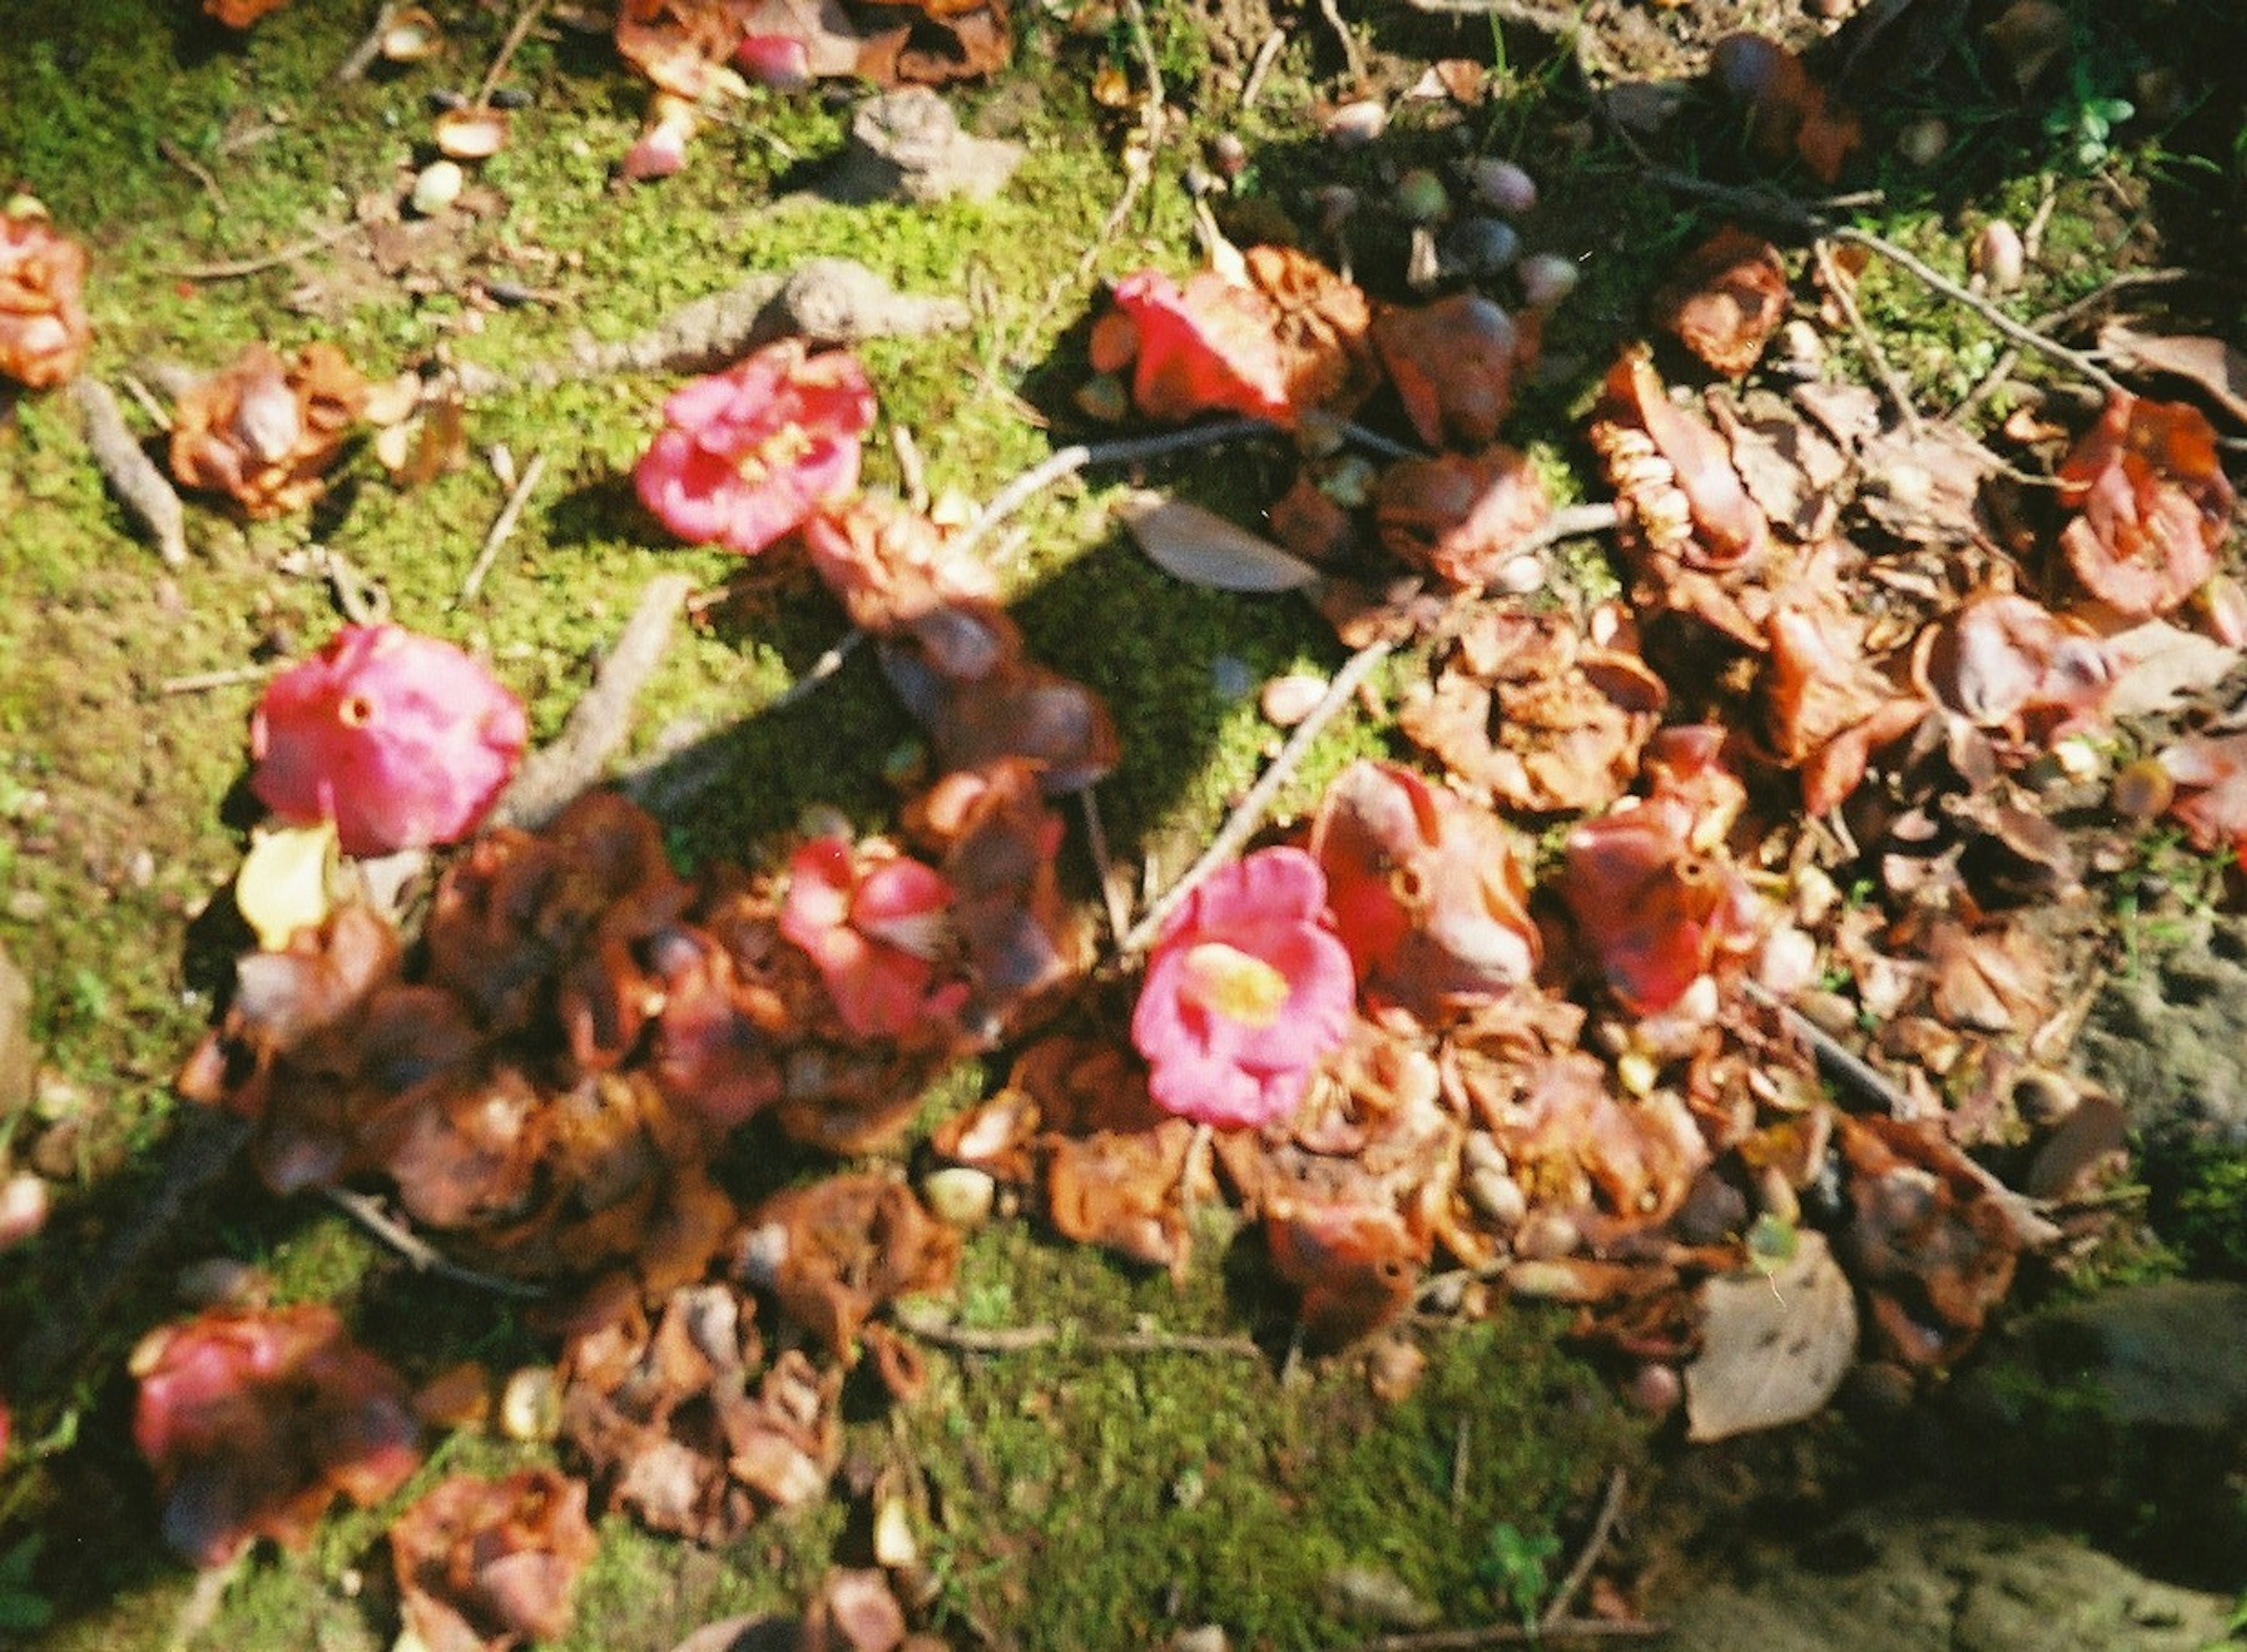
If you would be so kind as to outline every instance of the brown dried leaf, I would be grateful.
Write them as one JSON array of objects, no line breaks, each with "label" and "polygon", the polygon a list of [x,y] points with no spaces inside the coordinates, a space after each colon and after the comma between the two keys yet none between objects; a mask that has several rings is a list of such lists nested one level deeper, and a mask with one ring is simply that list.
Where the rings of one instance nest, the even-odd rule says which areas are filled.
[{"label": "brown dried leaf", "polygon": [[275,517],[308,506],[324,488],[324,473],[334,463],[364,407],[368,393],[365,381],[335,345],[321,341],[304,345],[286,361],[263,342],[248,345],[229,368],[192,385],[178,398],[170,439],[169,461],[174,477],[184,486],[226,494],[250,518]]},{"label": "brown dried leaf", "polygon": [[2247,425],[2247,355],[2214,337],[2171,337],[2144,334],[2116,322],[2101,328],[2098,341],[2100,355],[2121,372],[2168,375],[2187,379],[2201,390],[2235,422]]},{"label": "brown dried leaf", "polygon": [[1472,454],[1447,454],[1431,458],[1398,460],[1383,472],[1373,492],[1377,529],[1383,544],[1406,563],[1428,571],[1453,587],[1478,588],[1492,582],[1550,515],[1550,503],[1543,482],[1525,455],[1500,443]]},{"label": "brown dried leaf", "polygon": [[1854,1290],[1819,1232],[1799,1232],[1793,1257],[1773,1270],[1745,1269],[1705,1280],[1700,1288],[1701,1351],[1684,1369],[1689,1439],[1702,1443],[1794,1422],[1815,1414],[1834,1393],[1855,1358],[1858,1321]]}]

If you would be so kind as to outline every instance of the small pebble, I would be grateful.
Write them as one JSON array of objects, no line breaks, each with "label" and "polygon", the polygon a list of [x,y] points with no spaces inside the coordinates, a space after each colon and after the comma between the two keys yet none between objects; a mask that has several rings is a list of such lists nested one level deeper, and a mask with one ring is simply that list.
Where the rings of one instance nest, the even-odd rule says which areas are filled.
[{"label": "small pebble", "polygon": [[1533,211],[1538,202],[1538,188],[1533,177],[1517,163],[1497,157],[1479,157],[1464,163],[1461,169],[1475,195],[1492,208],[1509,216],[1518,216]]},{"label": "small pebble", "polygon": [[950,1166],[930,1172],[920,1183],[920,1194],[931,1210],[941,1219],[957,1227],[973,1228],[981,1225],[990,1217],[995,1201],[996,1182],[989,1173],[970,1166]]},{"label": "small pebble", "polygon": [[1581,273],[1574,261],[1555,254],[1534,254],[1522,260],[1516,272],[1527,308],[1539,312],[1548,312],[1568,297],[1579,284]]},{"label": "small pebble", "polygon": [[1951,133],[1947,123],[1938,116],[1926,116],[1909,123],[1899,133],[1896,141],[1898,153],[1910,166],[1921,168],[1931,167],[1943,159],[1950,146]]},{"label": "small pebble", "polygon": [[1349,149],[1363,148],[1378,139],[1386,127],[1388,116],[1386,107],[1376,100],[1361,99],[1340,105],[1327,115],[1322,126],[1327,138],[1339,147]]},{"label": "small pebble", "polygon": [[1462,219],[1447,229],[1438,244],[1439,255],[1446,270],[1477,279],[1497,274],[1514,263],[1520,255],[1520,238],[1513,229],[1501,220],[1483,215]]},{"label": "small pebble", "polygon": [[552,1367],[523,1367],[511,1375],[502,1394],[499,1414],[502,1430],[509,1438],[525,1443],[550,1442],[558,1436],[561,1424],[562,1402],[560,1384]]},{"label": "small pebble", "polygon": [[1245,660],[1229,653],[1217,656],[1210,665],[1210,679],[1212,688],[1219,698],[1229,703],[1245,699],[1256,686],[1256,674]]},{"label": "small pebble", "polygon": [[410,202],[414,212],[424,217],[436,216],[448,209],[458,198],[466,182],[462,168],[453,160],[441,160],[422,169],[414,181]]},{"label": "small pebble", "polygon": [[1279,728],[1292,728],[1302,722],[1327,693],[1328,679],[1313,673],[1291,673],[1273,679],[1265,684],[1260,696],[1260,710],[1266,720]]},{"label": "small pebble", "polygon": [[2006,293],[2019,286],[2025,272],[2025,250],[2019,233],[2005,220],[1996,218],[1984,226],[1974,243],[1969,262],[1991,292]]}]

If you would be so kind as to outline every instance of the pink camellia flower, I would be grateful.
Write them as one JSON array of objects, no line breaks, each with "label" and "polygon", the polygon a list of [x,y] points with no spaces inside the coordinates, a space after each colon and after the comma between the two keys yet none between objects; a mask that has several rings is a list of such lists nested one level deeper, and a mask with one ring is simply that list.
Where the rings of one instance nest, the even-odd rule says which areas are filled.
[{"label": "pink camellia flower", "polygon": [[343,627],[318,654],[283,672],[270,682],[251,723],[252,791],[275,813],[297,825],[332,819],[344,853],[363,857],[456,841],[475,830],[512,776],[527,745],[528,722],[522,703],[475,660],[451,644],[386,625]]},{"label": "pink camellia flower", "polygon": [[756,553],[802,524],[811,514],[847,496],[858,484],[862,436],[873,422],[877,399],[857,358],[842,350],[811,355],[801,339],[789,338],[758,351],[724,372],[692,380],[666,400],[665,424],[637,468],[636,481],[641,500],[671,530],[692,543],[722,543],[745,555]]},{"label": "pink camellia flower", "polygon": [[1212,874],[1191,893],[1156,943],[1131,1023],[1132,1042],[1150,1065],[1149,1091],[1170,1112],[1215,1125],[1260,1125],[1286,1116],[1301,1099],[1312,1068],[1344,1041],[1351,1023],[1356,988],[1350,959],[1327,913],[1327,882],[1317,863],[1301,850],[1283,847],[1263,850]]},{"label": "pink camellia flower", "polygon": [[164,1535],[174,1547],[203,1567],[222,1564],[257,1535],[300,1547],[336,1494],[366,1506],[394,1492],[419,1465],[418,1430],[404,1382],[386,1363],[352,1341],[334,1309],[311,1303],[270,1309],[215,1310],[152,1333],[134,1352],[130,1366],[140,1382],[133,1434],[165,1498]]},{"label": "pink camellia flower", "polygon": [[949,1023],[966,1000],[967,986],[963,980],[934,985],[938,964],[954,945],[951,886],[937,871],[914,858],[874,847],[857,851],[840,837],[823,837],[802,846],[791,860],[789,884],[779,923],[783,936],[812,957],[844,1026],[858,1036],[900,1039]]},{"label": "pink camellia flower", "polygon": [[1191,277],[1184,289],[1161,272],[1149,269],[1119,280],[1111,291],[1117,315],[1129,318],[1129,331],[1113,335],[1120,341],[1096,352],[1096,365],[1128,351],[1133,371],[1132,388],[1134,403],[1148,417],[1173,421],[1218,410],[1282,420],[1291,413],[1286,374],[1265,307],[1252,290],[1205,271]]}]

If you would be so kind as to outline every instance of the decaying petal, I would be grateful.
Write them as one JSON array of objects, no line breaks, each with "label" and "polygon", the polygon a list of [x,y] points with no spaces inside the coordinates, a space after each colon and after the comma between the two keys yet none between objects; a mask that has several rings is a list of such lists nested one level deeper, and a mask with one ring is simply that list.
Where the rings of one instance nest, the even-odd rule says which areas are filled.
[{"label": "decaying petal", "polygon": [[837,1176],[775,1195],[751,1212],[739,1253],[738,1266],[756,1283],[772,1290],[784,1313],[807,1329],[837,1359],[848,1359],[869,1315],[898,1295],[944,1290],[950,1286],[960,1254],[960,1236],[932,1216],[908,1186],[886,1176],[863,1174]]},{"label": "decaying petal", "polygon": [[1737,377],[1754,366],[1768,338],[1785,317],[1788,297],[1787,276],[1776,249],[1768,242],[1729,224],[1690,252],[1652,301],[1656,324],[1677,337],[1693,354],[1717,371]]},{"label": "decaying petal", "polygon": [[2088,591],[2134,618],[2171,611],[2206,582],[2215,569],[2215,555],[2229,531],[2236,495],[2220,465],[2213,428],[2204,414],[2187,403],[2158,403],[2116,393],[2096,424],[2077,444],[2059,469],[2063,502],[2080,513],[2062,530],[2061,545],[2072,569]]},{"label": "decaying petal", "polygon": [[1559,613],[1537,615],[1488,605],[1466,618],[1439,661],[1433,683],[1414,686],[1398,711],[1398,724],[1410,739],[1438,757],[1458,780],[1506,807],[1537,813],[1602,808],[1626,792],[1668,698],[1667,688],[1636,652],[1636,631],[1620,609],[1595,613],[1582,630]]},{"label": "decaying petal", "polygon": [[132,1430],[165,1501],[163,1525],[167,1541],[201,1567],[222,1566],[256,1536],[300,1547],[336,1495],[368,1505],[394,1492],[419,1464],[418,1433],[405,1382],[386,1363],[352,1341],[332,1308],[309,1303],[283,1308],[218,1309],[150,1334],[134,1352],[131,1368],[140,1382]]},{"label": "decaying petal", "polygon": [[495,1652],[565,1634],[571,1620],[577,1579],[597,1551],[598,1540],[586,1516],[586,1486],[549,1467],[522,1468],[496,1481],[466,1474],[452,1475],[411,1505],[393,1526],[389,1534],[402,1612],[410,1631],[429,1652]]},{"label": "decaying petal", "polygon": [[1719,570],[1737,567],[1766,548],[1769,525],[1745,489],[1720,435],[1704,420],[1674,406],[1643,348],[1626,352],[1608,375],[1589,435],[1637,535],[1652,551],[1674,556],[1692,570]]},{"label": "decaying petal", "polygon": [[1521,985],[1533,974],[1539,951],[1537,931],[1527,915],[1526,882],[1504,829],[1495,817],[1396,765],[1361,761],[1346,769],[1329,787],[1314,823],[1309,849],[1327,875],[1329,910],[1367,995],[1404,1009],[1426,1024],[1437,1025]]},{"label": "decaying petal", "polygon": [[56,230],[43,207],[20,196],[0,211],[0,374],[37,389],[64,384],[77,373],[91,342],[91,325],[84,305],[84,286],[91,260],[84,246]]},{"label": "decaying petal", "polygon": [[1500,306],[1478,294],[1465,292],[1422,306],[1389,310],[1374,323],[1371,335],[1382,365],[1417,432],[1431,447],[1479,452],[1495,440],[1501,423],[1513,404],[1515,378],[1528,366],[1534,342]]},{"label": "decaying petal", "polygon": [[1922,691],[1979,727],[2052,742],[2095,722],[2118,678],[2117,668],[2101,638],[2080,624],[2053,614],[2026,597],[2002,591],[1973,595],[1949,620],[1923,632],[1915,649],[1912,676]]},{"label": "decaying petal", "polygon": [[1373,494],[1376,526],[1383,544],[1407,564],[1433,573],[1451,586],[1474,588],[1491,583],[1550,515],[1550,502],[1542,481],[1524,454],[1501,444],[1472,453],[1397,461],[1383,472]]},{"label": "decaying petal", "polygon": [[274,517],[305,508],[324,490],[324,478],[365,409],[369,391],[365,381],[337,346],[324,341],[307,344],[286,359],[261,341],[246,345],[231,366],[189,386],[176,402],[168,459],[174,478],[185,486],[228,495],[246,516]]}]

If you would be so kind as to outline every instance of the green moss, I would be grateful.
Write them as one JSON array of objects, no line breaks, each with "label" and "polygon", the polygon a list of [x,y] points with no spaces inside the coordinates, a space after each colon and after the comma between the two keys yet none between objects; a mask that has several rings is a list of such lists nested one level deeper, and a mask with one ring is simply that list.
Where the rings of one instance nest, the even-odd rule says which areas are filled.
[{"label": "green moss", "polygon": [[1595,1379],[1554,1352],[1551,1325],[1538,1315],[1427,1332],[1428,1373],[1410,1398],[1390,1409],[1371,1399],[1361,1361],[1337,1358],[1282,1380],[1270,1360],[1154,1348],[1123,1358],[1100,1357],[1076,1338],[1093,1333],[1226,1331],[1246,1316],[1286,1342],[1271,1284],[1251,1253],[1214,1259],[1222,1232],[1203,1229],[1203,1255],[1182,1289],[1080,1250],[1051,1248],[1012,1228],[980,1236],[966,1263],[961,1297],[982,1315],[1024,1309],[1062,1331],[1055,1343],[1027,1353],[940,1362],[935,1389],[908,1423],[940,1515],[928,1539],[943,1612],[962,1621],[1019,1622],[1024,1647],[1156,1644],[1178,1628],[1217,1621],[1244,1644],[1280,1648],[1324,1645],[1363,1631],[1335,1602],[1336,1585],[1349,1568],[1385,1574],[1449,1620],[1483,1621],[1513,1610],[1486,1561],[1491,1535],[1502,1525],[1545,1533],[1574,1518],[1626,1431]]}]

